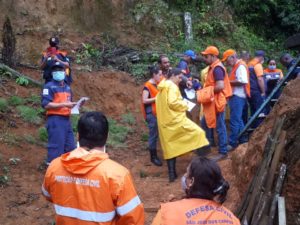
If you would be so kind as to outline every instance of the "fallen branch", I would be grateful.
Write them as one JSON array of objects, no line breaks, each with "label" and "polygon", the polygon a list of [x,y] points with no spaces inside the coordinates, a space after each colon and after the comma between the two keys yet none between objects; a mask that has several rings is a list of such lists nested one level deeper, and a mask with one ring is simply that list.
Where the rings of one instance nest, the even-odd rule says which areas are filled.
[{"label": "fallen branch", "polygon": [[0,69],[2,69],[9,72],[14,78],[18,78],[21,77],[25,78],[32,84],[36,86],[37,86],[41,87],[42,85],[43,84],[33,79],[32,78],[22,74],[15,70],[2,63],[0,63]]}]

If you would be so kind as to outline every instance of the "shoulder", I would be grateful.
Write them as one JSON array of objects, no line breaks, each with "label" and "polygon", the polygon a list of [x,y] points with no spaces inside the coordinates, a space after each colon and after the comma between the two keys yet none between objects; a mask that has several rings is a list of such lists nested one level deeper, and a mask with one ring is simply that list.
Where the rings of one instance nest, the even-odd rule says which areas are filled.
[{"label": "shoulder", "polygon": [[61,157],[59,157],[57,158],[52,161],[47,169],[46,173],[46,177],[47,175],[48,177],[58,172],[59,168],[62,166],[61,161]]},{"label": "shoulder", "polygon": [[120,180],[118,179],[123,178],[126,176],[130,174],[128,169],[120,164],[110,159],[106,159],[108,160],[104,160],[101,164],[100,170],[106,174],[109,178]]}]

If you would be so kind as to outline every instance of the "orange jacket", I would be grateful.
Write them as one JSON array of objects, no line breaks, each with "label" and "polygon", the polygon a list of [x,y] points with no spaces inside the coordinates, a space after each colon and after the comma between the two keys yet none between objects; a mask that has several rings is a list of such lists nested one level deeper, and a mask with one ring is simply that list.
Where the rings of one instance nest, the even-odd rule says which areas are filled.
[{"label": "orange jacket", "polygon": [[86,151],[85,149],[79,147],[71,152],[67,153],[56,159],[51,163],[47,170],[42,188],[42,192],[45,197],[54,204],[56,215],[56,225],[68,224],[77,225],[110,225],[123,224],[144,225],[144,211],[143,206],[135,190],[129,171],[119,164],[109,159],[107,154],[97,150]]},{"label": "orange jacket", "polygon": [[223,65],[219,59],[210,65],[207,77],[205,83],[204,87],[212,86],[216,87],[215,86],[216,81],[215,81],[213,72],[215,68],[215,67],[219,66],[223,68],[225,72],[224,81],[224,88],[222,91],[226,98],[232,96],[232,91],[229,79],[226,68]]},{"label": "orange jacket", "polygon": [[174,224],[178,225],[195,224],[206,224],[223,225],[225,224],[240,225],[240,221],[236,218],[232,212],[225,207],[215,202],[210,200],[202,199],[190,198],[192,199],[185,199],[173,202],[165,203],[161,205],[161,209],[158,213],[153,222],[152,225],[167,225]]},{"label": "orange jacket", "polygon": [[276,78],[274,77],[281,79],[283,78],[283,74],[281,69],[277,69],[277,68],[274,70],[270,70],[269,68],[265,68],[267,69],[264,69],[264,75],[267,81],[269,78],[269,77],[266,77],[269,75],[271,79],[272,78]]},{"label": "orange jacket", "polygon": [[[145,87],[149,90],[150,98],[155,98],[158,93],[157,87],[152,84],[152,83],[148,81],[144,84],[144,88]],[[156,115],[156,105],[154,101],[152,104],[151,102],[152,111],[152,113],[155,117]],[[146,115],[145,108],[146,105],[142,103],[142,111],[144,118],[145,119],[146,119]]]},{"label": "orange jacket", "polygon": [[[223,112],[225,109],[227,102],[226,98],[230,97],[232,95],[232,91],[226,69],[223,65],[220,60],[218,60],[212,64],[209,68],[208,74],[205,83],[204,88],[199,90],[197,93],[197,98],[198,102],[202,104],[203,108],[204,117],[209,128],[215,128],[216,126],[216,117],[218,112]],[[224,90],[218,93],[214,93],[215,82],[213,72],[216,66],[220,66],[224,69],[225,73],[224,80]]]},{"label": "orange jacket", "polygon": [[236,71],[240,65],[246,66],[245,67],[247,71],[248,79],[248,83],[244,85],[244,87],[247,97],[250,97],[250,77],[248,67],[244,61],[242,60],[238,60],[237,62],[232,69],[229,77],[229,80],[232,81],[236,80]]}]

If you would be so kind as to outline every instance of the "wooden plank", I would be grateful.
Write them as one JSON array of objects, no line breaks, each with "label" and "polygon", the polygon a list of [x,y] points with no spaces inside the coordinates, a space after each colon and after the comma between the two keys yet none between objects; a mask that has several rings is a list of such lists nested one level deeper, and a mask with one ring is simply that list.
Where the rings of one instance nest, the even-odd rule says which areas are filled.
[{"label": "wooden plank", "polygon": [[286,215],[285,202],[285,198],[283,197],[278,197],[278,225],[286,225]]},{"label": "wooden plank", "polygon": [[274,127],[275,131],[274,137],[271,141],[271,143],[270,147],[268,146],[264,146],[270,148],[266,149],[265,150],[263,160],[259,169],[260,170],[258,174],[258,176],[255,183],[253,193],[250,199],[249,204],[245,213],[243,216],[244,217],[246,216],[248,219],[248,221],[251,225],[253,215],[255,208],[255,207],[258,202],[258,196],[260,192],[263,188],[266,181],[266,177],[269,165],[273,155],[277,141],[281,132],[282,127],[285,119],[285,117],[281,118],[280,118],[278,123],[276,127]]},{"label": "wooden plank", "polygon": [[266,185],[266,193],[270,192],[272,187],[275,174],[276,170],[277,169],[281,154],[284,148],[285,144],[286,135],[286,131],[282,131],[282,132],[279,138],[279,143],[276,147],[274,155],[272,161]]},{"label": "wooden plank", "polygon": [[275,188],[275,191],[272,203],[270,208],[269,215],[269,219],[268,224],[271,225],[272,225],[274,220],[276,211],[277,199],[279,196],[279,195],[281,192],[282,187],[286,173],[287,166],[285,165],[287,164],[281,164],[281,165]]}]

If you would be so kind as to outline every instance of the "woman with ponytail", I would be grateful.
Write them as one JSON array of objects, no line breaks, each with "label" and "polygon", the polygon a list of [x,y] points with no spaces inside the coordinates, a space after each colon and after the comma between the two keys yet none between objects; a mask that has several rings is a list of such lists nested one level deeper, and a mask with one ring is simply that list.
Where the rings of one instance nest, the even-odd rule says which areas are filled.
[{"label": "woman with ponytail", "polygon": [[225,224],[240,225],[240,221],[234,215],[231,211],[222,205],[226,199],[227,193],[229,186],[228,182],[223,177],[220,168],[216,162],[204,157],[198,157],[193,159],[189,166],[188,166],[186,174],[182,178],[182,188],[186,195],[184,199],[178,201],[161,204],[161,207],[153,221],[152,225],[161,225],[174,224],[178,225],[195,224],[208,224],[221,225]]}]

